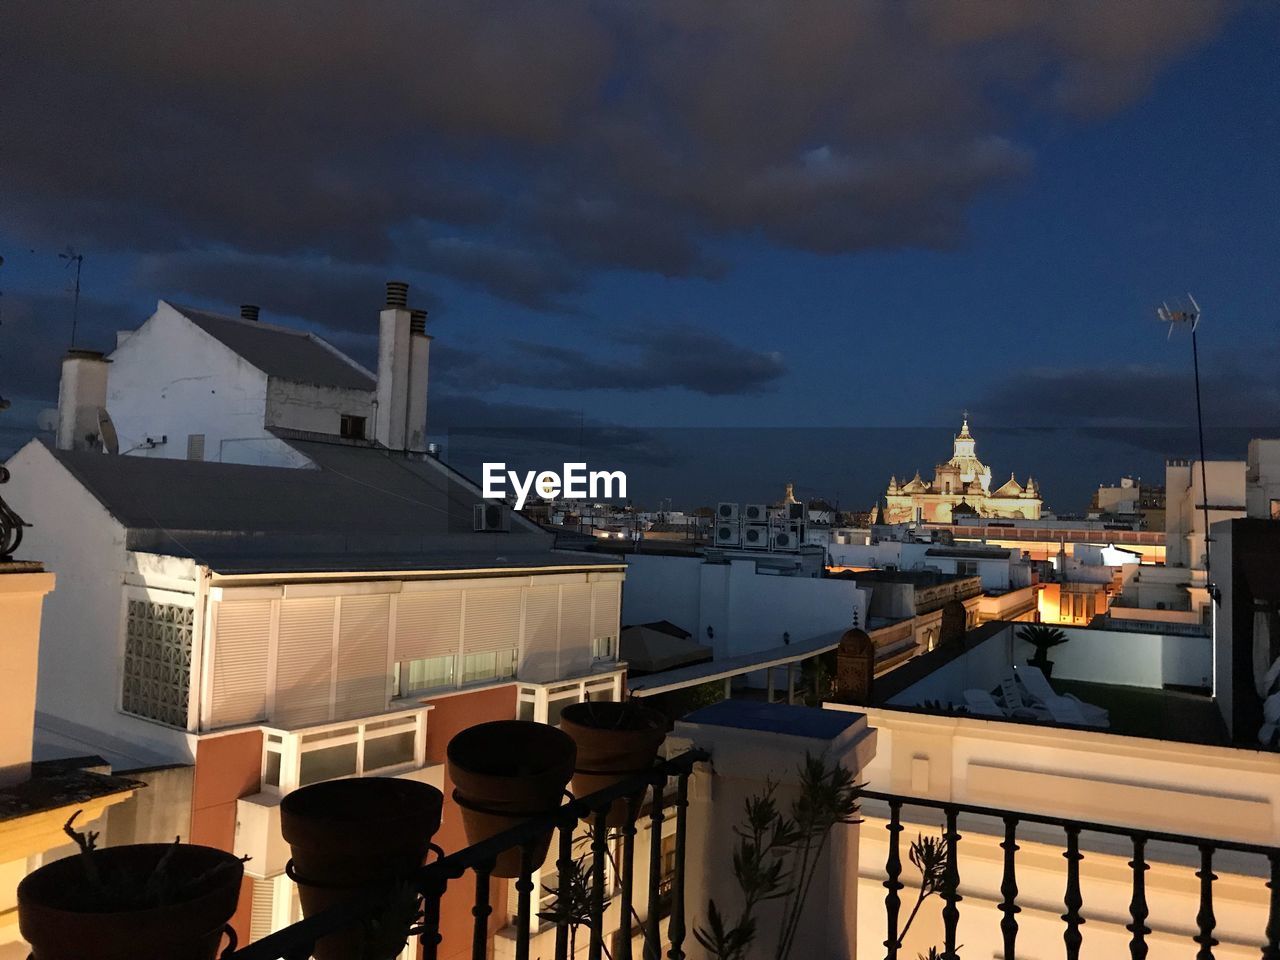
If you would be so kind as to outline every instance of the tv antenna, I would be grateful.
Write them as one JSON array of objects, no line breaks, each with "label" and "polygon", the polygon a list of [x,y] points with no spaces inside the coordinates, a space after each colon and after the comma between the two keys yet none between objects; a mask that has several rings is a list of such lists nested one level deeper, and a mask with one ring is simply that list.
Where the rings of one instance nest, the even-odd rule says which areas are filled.
[{"label": "tv antenna", "polygon": [[80,293],[81,270],[84,257],[82,253],[78,253],[69,245],[64,252],[58,254],[59,258],[65,261],[64,267],[70,267],[74,262],[75,272],[73,310],[70,346],[75,346],[77,324],[78,320],[78,304]]},{"label": "tv antenna", "polygon": [[1201,309],[1192,295],[1187,293],[1187,305],[1176,305],[1172,308],[1164,301],[1157,309],[1157,318],[1169,325],[1167,340],[1171,338],[1176,327],[1189,328],[1192,348],[1199,449],[1202,487],[1202,501],[1204,525],[1204,545],[1206,581],[1211,599],[1216,599],[1216,592],[1210,574],[1209,494],[1207,481],[1200,382],[1198,363],[1197,330],[1202,314]]}]

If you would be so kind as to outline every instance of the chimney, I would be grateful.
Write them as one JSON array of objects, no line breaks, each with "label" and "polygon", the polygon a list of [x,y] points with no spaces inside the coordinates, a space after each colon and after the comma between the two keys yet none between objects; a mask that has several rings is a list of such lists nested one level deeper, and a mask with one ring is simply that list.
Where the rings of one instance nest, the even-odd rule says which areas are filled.
[{"label": "chimney", "polygon": [[376,399],[377,405],[374,428],[374,439],[391,450],[407,450],[407,420],[409,400],[410,342],[411,314],[407,307],[408,283],[391,281],[386,284],[386,304],[380,312]]},{"label": "chimney", "polygon": [[406,449],[419,453],[428,451],[426,431],[429,351],[432,338],[426,334],[427,310],[411,310],[410,317],[408,388],[406,422]]},{"label": "chimney", "polygon": [[98,449],[99,413],[106,405],[109,360],[100,352],[87,350],[71,349],[62,361],[58,406],[57,448],[65,450],[80,449]]},{"label": "chimney", "polygon": [[240,314],[241,318],[247,321],[256,322],[259,320],[259,306],[252,304],[244,304],[240,306]]}]

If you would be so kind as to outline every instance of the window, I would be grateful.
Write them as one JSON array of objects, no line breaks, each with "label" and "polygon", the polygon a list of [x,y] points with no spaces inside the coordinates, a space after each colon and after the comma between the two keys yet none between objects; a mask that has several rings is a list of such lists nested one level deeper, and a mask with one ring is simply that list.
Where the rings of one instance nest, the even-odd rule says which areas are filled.
[{"label": "window", "polygon": [[425,710],[418,709],[360,722],[328,725],[295,732],[269,729],[265,731],[262,776],[263,786],[286,792],[298,787],[326,780],[411,768],[419,762],[419,748],[425,733]]},{"label": "window", "polygon": [[616,637],[613,636],[599,637],[592,640],[592,656],[594,660],[609,660],[615,658],[616,644]]},{"label": "window", "polygon": [[192,648],[193,609],[177,605],[152,602],[140,599],[129,599],[127,613],[121,706],[124,712],[182,729],[187,729]]},{"label": "window", "polygon": [[1270,499],[1270,519],[1275,520],[1280,520],[1280,499]]},{"label": "window", "polygon": [[415,692],[454,686],[455,664],[455,656],[451,654],[436,657],[407,661],[393,665],[393,687],[396,696],[406,696]]},{"label": "window", "polygon": [[366,418],[362,416],[343,414],[340,417],[340,436],[349,439],[366,439]]},{"label": "window", "polygon": [[205,434],[189,434],[187,440],[187,459],[194,461],[203,461],[205,458]]},{"label": "window", "polygon": [[467,684],[481,680],[506,678],[515,676],[518,648],[508,650],[471,654],[464,656],[462,682]]},{"label": "window", "polygon": [[973,560],[959,560],[956,564],[956,571],[958,576],[969,577],[979,575],[978,562]]}]

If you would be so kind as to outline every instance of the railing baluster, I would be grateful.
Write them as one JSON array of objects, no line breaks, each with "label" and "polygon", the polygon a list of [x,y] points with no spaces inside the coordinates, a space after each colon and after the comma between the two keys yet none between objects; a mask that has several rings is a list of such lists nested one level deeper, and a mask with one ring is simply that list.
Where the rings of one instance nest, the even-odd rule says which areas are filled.
[{"label": "railing baluster", "polygon": [[886,960],[897,960],[899,935],[898,930],[899,915],[901,904],[899,892],[905,886],[900,880],[902,864],[899,848],[899,836],[904,829],[901,824],[901,814],[902,802],[898,800],[889,800],[890,818],[886,829],[889,831],[889,851],[886,863],[886,881],[882,884],[888,891],[885,897],[887,935],[884,944],[886,951]]},{"label": "railing baluster", "polygon": [[1063,855],[1067,862],[1067,879],[1064,903],[1067,911],[1061,916],[1066,925],[1063,936],[1067,960],[1078,960],[1082,938],[1080,927],[1085,922],[1080,910],[1083,904],[1079,879],[1079,863],[1084,857],[1079,851],[1079,841],[1080,827],[1075,824],[1068,824],[1064,827],[1066,834],[1066,850]]},{"label": "railing baluster", "polygon": [[610,806],[607,804],[594,814],[594,821],[592,825],[592,846],[590,925],[588,960],[601,960],[603,953],[603,919],[606,875],[605,870],[607,855],[607,822]]},{"label": "railing baluster", "polygon": [[1145,860],[1145,850],[1146,838],[1138,833],[1131,836],[1133,847],[1133,858],[1129,863],[1133,871],[1132,886],[1132,896],[1130,906],[1131,922],[1125,926],[1131,932],[1130,951],[1132,960],[1145,960],[1148,952],[1146,937],[1152,930],[1145,924],[1149,914],[1145,891],[1145,873],[1149,868]]},{"label": "railing baluster", "polygon": [[669,960],[684,960],[683,944],[686,934],[684,910],[684,886],[689,773],[685,772],[678,775],[675,808],[676,821],[675,844],[675,859],[671,890],[671,915],[668,927],[668,938],[671,945],[668,955]]},{"label": "railing baluster", "polygon": [[645,960],[661,960],[661,948],[659,908],[662,852],[663,795],[667,777],[663,774],[657,777],[653,783],[653,796],[650,813],[650,855],[647,911],[644,956]]},{"label": "railing baluster", "polygon": [[959,960],[956,941],[959,915],[958,904],[963,898],[959,895],[958,842],[961,837],[957,829],[958,808],[951,805],[945,806],[946,826],[944,836],[947,852],[947,865],[943,882],[943,894],[944,906],[942,912],[944,927],[944,947],[943,960]]},{"label": "railing baluster", "polygon": [[1200,906],[1196,919],[1199,931],[1193,941],[1201,945],[1195,960],[1213,960],[1213,948],[1219,941],[1212,936],[1216,923],[1213,906],[1213,882],[1218,877],[1212,872],[1213,845],[1203,843],[1200,847],[1201,859],[1201,869],[1195,874],[1200,880]]},{"label": "railing baluster", "polygon": [[1004,960],[1014,960],[1015,956],[1018,927],[1016,915],[1021,909],[1016,903],[1018,888],[1016,880],[1016,852],[1020,849],[1016,841],[1016,830],[1019,820],[1014,817],[1005,817],[1004,821],[1005,825],[1005,839],[1000,845],[1004,852],[1003,873],[1001,887],[1002,901],[999,908],[1003,915],[1000,923],[1003,939]]},{"label": "railing baluster", "polygon": [[526,839],[521,845],[521,857],[520,872],[515,884],[518,895],[517,923],[515,955],[516,960],[529,960],[531,928],[531,896],[534,885],[532,878],[533,868],[533,845],[531,840]]},{"label": "railing baluster", "polygon": [[486,863],[475,868],[475,902],[472,909],[472,914],[474,918],[472,956],[473,960],[486,960],[488,941],[488,920],[493,911],[490,901],[490,879],[493,863]]},{"label": "railing baluster", "polygon": [[[558,905],[562,907],[571,901],[572,894],[568,885],[570,873],[573,868],[573,837],[576,821],[559,824],[559,849],[557,862],[558,878],[556,898]],[[566,912],[561,908],[557,913],[554,953],[555,960],[568,960],[569,940],[569,925]]]},{"label": "railing baluster", "polygon": [[622,934],[613,960],[632,960],[634,856],[634,842],[637,831],[636,826],[640,796],[630,796],[627,801],[627,818],[622,828],[623,842],[620,873],[620,928]]},{"label": "railing baluster", "polygon": [[1280,960],[1280,851],[1272,851],[1269,855],[1271,876],[1267,884],[1270,891],[1270,903],[1268,921],[1265,932],[1267,941],[1262,953],[1262,960]]}]

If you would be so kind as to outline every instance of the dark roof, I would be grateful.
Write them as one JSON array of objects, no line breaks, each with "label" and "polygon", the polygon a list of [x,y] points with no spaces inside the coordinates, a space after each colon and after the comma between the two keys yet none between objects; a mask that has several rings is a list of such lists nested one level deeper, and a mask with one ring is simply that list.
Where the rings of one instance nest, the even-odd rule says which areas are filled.
[{"label": "dark roof", "polygon": [[376,390],[376,381],[373,377],[321,338],[308,332],[257,321],[250,321],[174,304],[169,305],[255,367],[271,377],[296,382],[369,391]]},{"label": "dark roof", "polygon": [[688,639],[692,637],[692,633],[682,628],[668,620],[664,619],[641,624],[641,626],[682,639]]},{"label": "dark roof", "polygon": [[472,507],[482,499],[467,481],[435,459],[413,460],[385,450],[309,441],[289,441],[318,466],[314,469],[284,468],[104,455],[92,452],[50,451],[125,528],[130,549],[193,557],[218,572],[237,573],[367,569],[382,570],[573,566],[609,562],[575,553],[553,552],[553,537],[522,518],[511,515],[509,532],[474,532]]},{"label": "dark roof", "polygon": [[972,546],[974,547],[931,547],[926,550],[926,556],[985,559],[1009,559],[1015,551],[1011,548]]},{"label": "dark roof", "polygon": [[857,571],[844,570],[828,575],[832,578],[871,582],[909,583],[916,586],[927,587],[960,580],[972,579],[975,575],[945,573],[934,570],[909,569],[911,570],[878,568],[869,570]]}]

